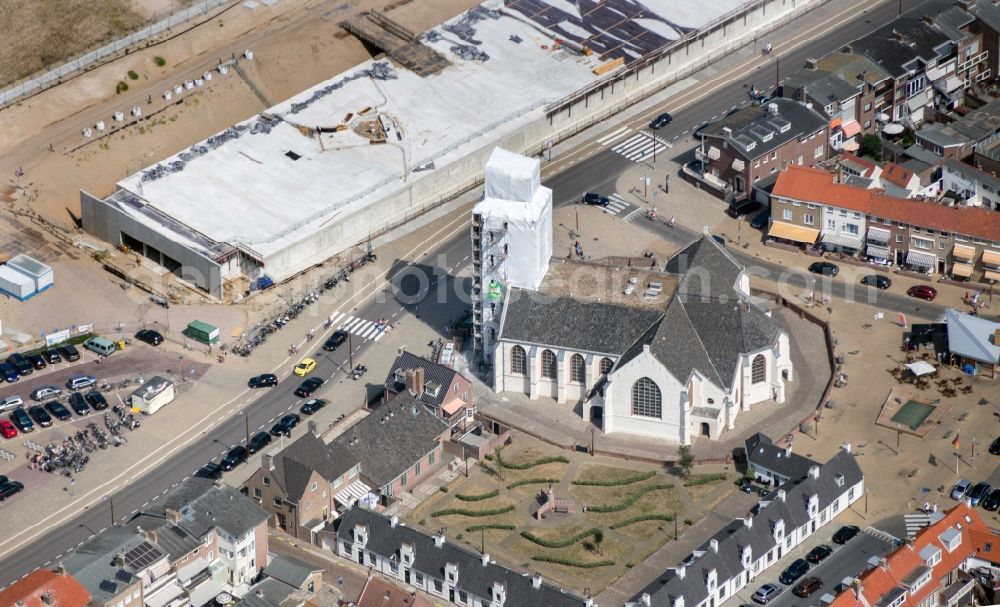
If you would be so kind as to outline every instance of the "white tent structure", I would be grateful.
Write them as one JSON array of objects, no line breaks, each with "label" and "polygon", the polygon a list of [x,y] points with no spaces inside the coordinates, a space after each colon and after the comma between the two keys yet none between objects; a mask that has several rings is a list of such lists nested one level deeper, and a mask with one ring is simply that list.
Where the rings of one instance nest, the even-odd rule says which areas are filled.
[{"label": "white tent structure", "polygon": [[976,374],[993,378],[997,376],[1000,365],[1000,323],[994,322],[949,308],[944,312],[948,330],[948,347],[950,354],[951,364],[964,367],[968,364],[974,365]]}]

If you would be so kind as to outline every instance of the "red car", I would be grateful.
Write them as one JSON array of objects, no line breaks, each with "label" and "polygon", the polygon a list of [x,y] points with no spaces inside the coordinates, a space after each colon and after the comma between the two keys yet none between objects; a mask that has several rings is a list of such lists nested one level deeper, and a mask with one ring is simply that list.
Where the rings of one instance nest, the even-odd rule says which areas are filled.
[{"label": "red car", "polygon": [[937,294],[936,288],[926,285],[917,285],[909,288],[907,291],[907,295],[929,301],[933,301]]},{"label": "red car", "polygon": [[0,422],[0,434],[5,438],[13,438],[17,436],[17,432],[16,428],[10,420],[6,419],[2,419]]}]

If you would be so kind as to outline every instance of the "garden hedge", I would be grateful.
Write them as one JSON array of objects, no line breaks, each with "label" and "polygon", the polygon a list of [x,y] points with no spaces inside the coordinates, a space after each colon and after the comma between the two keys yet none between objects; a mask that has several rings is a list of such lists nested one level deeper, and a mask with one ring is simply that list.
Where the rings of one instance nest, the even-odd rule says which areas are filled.
[{"label": "garden hedge", "polygon": [[611,560],[606,560],[586,562],[563,558],[544,555],[538,555],[531,558],[536,561],[545,562],[578,568],[593,568],[611,566],[615,566],[615,561]]},{"label": "garden hedge", "polygon": [[532,461],[516,464],[504,461],[498,454],[497,463],[500,467],[512,470],[524,470],[550,463],[569,463],[569,460],[563,456],[551,456],[545,457]]},{"label": "garden hedge", "polygon": [[502,508],[486,510],[471,510],[455,508],[450,508],[432,512],[430,516],[437,517],[456,515],[471,517],[484,517],[501,515],[515,510],[516,508],[513,504]]},{"label": "garden hedge", "polygon": [[513,482],[507,485],[508,490],[525,485],[532,484],[552,484],[554,485],[559,483],[560,479],[546,478],[529,478]]},{"label": "garden hedge", "polygon": [[470,502],[480,501],[499,496],[499,490],[494,490],[481,494],[455,494],[456,498],[463,501]]},{"label": "garden hedge", "polygon": [[581,486],[598,486],[602,487],[621,486],[633,484],[647,480],[657,475],[656,471],[650,471],[619,479],[605,479],[583,480],[575,480],[570,484]]},{"label": "garden hedge", "polygon": [[592,528],[576,534],[570,537],[559,540],[550,540],[539,537],[527,531],[522,531],[520,535],[527,540],[538,545],[548,548],[563,548],[574,544],[586,538],[594,536],[601,531],[596,528]]},{"label": "garden hedge", "polygon": [[595,506],[586,506],[587,512],[602,513],[609,513],[622,511],[634,505],[641,497],[650,492],[658,490],[670,489],[674,486],[669,483],[662,483],[644,487],[634,493],[623,501],[615,504],[611,504]]},{"label": "garden hedge", "polygon": [[507,524],[484,524],[482,525],[474,525],[466,528],[466,532],[474,532],[484,530],[504,530],[511,531],[515,529],[515,525]]},{"label": "garden hedge", "polygon": [[703,485],[722,481],[726,479],[727,475],[723,473],[714,473],[710,474],[705,474],[690,478],[683,483],[686,487]]},{"label": "garden hedge", "polygon": [[641,515],[625,519],[617,523],[610,525],[610,529],[620,529],[636,523],[653,520],[670,522],[674,520],[673,515],[667,514],[658,514],[654,513],[650,514]]}]

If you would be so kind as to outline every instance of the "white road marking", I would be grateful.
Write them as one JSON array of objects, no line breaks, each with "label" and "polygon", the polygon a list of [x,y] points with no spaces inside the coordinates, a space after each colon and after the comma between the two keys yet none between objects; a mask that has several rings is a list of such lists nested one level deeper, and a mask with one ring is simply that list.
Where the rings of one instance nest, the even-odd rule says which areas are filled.
[{"label": "white road marking", "polygon": [[605,146],[610,144],[611,142],[624,136],[631,131],[631,128],[627,126],[623,126],[615,131],[596,140],[600,146]]}]

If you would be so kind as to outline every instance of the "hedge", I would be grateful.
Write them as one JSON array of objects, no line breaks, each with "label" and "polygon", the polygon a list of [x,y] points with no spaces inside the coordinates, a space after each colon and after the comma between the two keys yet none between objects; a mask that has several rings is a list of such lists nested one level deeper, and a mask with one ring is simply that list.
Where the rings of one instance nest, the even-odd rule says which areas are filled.
[{"label": "hedge", "polygon": [[550,463],[569,463],[569,460],[563,456],[551,456],[545,457],[532,461],[516,464],[504,461],[498,453],[497,462],[500,467],[512,470],[524,470]]},{"label": "hedge", "polygon": [[599,486],[604,487],[617,486],[621,486],[633,484],[647,480],[657,475],[656,471],[650,471],[619,479],[574,480],[571,484],[581,486]]},{"label": "hedge", "polygon": [[509,489],[513,489],[524,485],[533,484],[543,484],[547,483],[555,485],[559,483],[561,479],[545,478],[529,478],[513,482],[506,486]]},{"label": "hedge", "polygon": [[487,510],[471,510],[454,508],[450,508],[432,512],[430,516],[437,517],[456,515],[471,517],[482,517],[495,516],[507,513],[517,509],[513,504],[502,508]]},{"label": "hedge", "polygon": [[587,512],[602,513],[618,512],[628,508],[635,504],[645,494],[653,491],[673,488],[673,485],[669,483],[664,483],[647,486],[637,491],[623,501],[616,504],[612,504],[597,506],[586,506]]},{"label": "hedge", "polygon": [[610,529],[620,529],[636,523],[653,520],[670,522],[674,520],[673,515],[667,514],[658,514],[654,513],[650,514],[641,515],[625,519],[617,523],[610,525]]},{"label": "hedge", "polygon": [[686,487],[703,485],[722,481],[726,479],[727,475],[723,473],[713,473],[709,474],[705,474],[690,478],[683,483]]},{"label": "hedge", "polygon": [[531,558],[536,561],[545,562],[578,568],[593,568],[611,566],[615,566],[615,561],[611,560],[605,560],[588,562],[580,561],[557,557],[553,557],[545,555],[538,555]]},{"label": "hedge", "polygon": [[494,490],[481,494],[455,494],[455,497],[460,500],[470,502],[480,501],[499,496],[499,490]]},{"label": "hedge", "polygon": [[520,535],[529,541],[538,545],[548,548],[564,548],[572,545],[586,538],[594,536],[601,531],[596,528],[591,528],[570,537],[559,540],[548,540],[537,536],[527,531],[522,531]]},{"label": "hedge", "polygon": [[515,525],[505,524],[485,524],[481,525],[477,525],[471,526],[466,528],[466,532],[474,532],[484,530],[504,530],[511,531],[515,529]]}]

